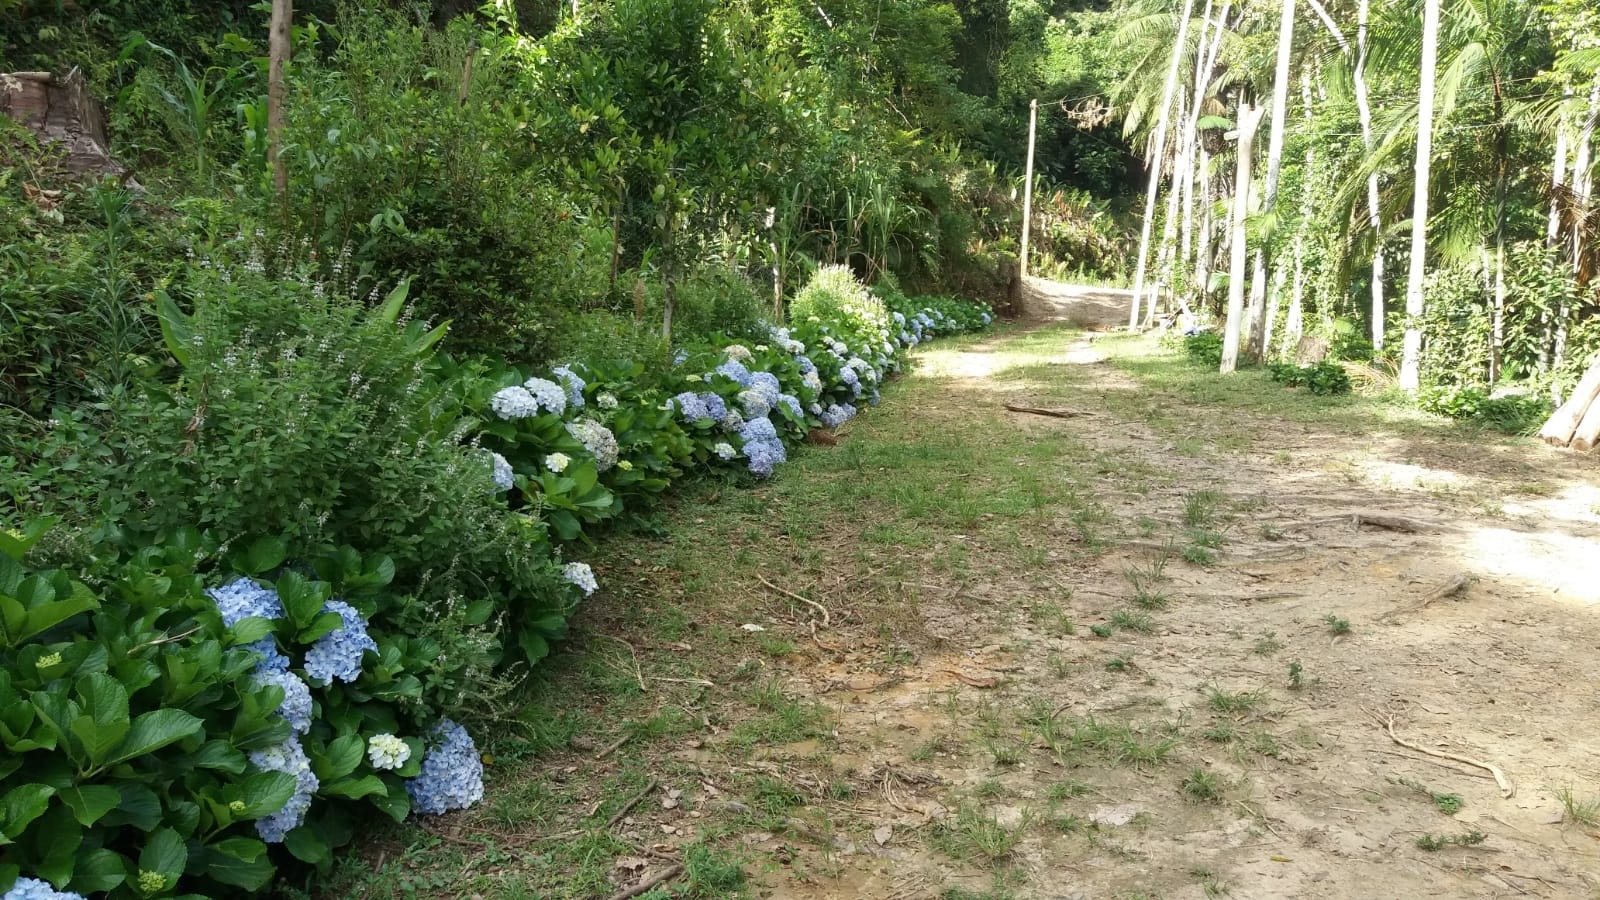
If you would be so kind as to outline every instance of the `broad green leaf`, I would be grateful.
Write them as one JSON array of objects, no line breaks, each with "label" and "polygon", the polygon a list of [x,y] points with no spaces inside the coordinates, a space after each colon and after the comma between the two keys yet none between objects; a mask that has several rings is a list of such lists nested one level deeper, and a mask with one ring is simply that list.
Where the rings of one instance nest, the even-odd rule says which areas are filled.
[{"label": "broad green leaf", "polygon": [[98,764],[108,757],[120,744],[129,731],[129,702],[127,692],[119,681],[101,672],[83,676],[77,683],[77,692],[85,714],[74,719],[70,727],[82,744],[91,762]]},{"label": "broad green leaf", "polygon": [[404,306],[409,290],[409,279],[404,279],[387,296],[384,302],[373,314],[374,320],[388,324],[395,324]]},{"label": "broad green leaf", "polygon": [[59,791],[58,795],[71,810],[79,823],[86,827],[93,825],[121,802],[121,797],[115,788],[105,785],[92,785],[72,786]]},{"label": "broad green leaf", "polygon": [[59,521],[51,516],[30,521],[18,532],[0,527],[0,554],[18,561]]},{"label": "broad green leaf", "polygon": [[197,768],[211,769],[236,774],[244,773],[247,763],[246,756],[226,741],[218,739],[209,741],[202,746],[192,758],[192,765]]},{"label": "broad green leaf", "polygon": [[12,632],[15,641],[20,642],[43,632],[65,621],[75,615],[97,608],[100,603],[93,596],[78,595],[67,599],[42,604],[28,609],[25,624],[20,630]]},{"label": "broad green leaf", "polygon": [[325,838],[311,825],[302,825],[286,833],[284,847],[294,856],[303,862],[314,865],[319,865],[331,859],[331,848]]},{"label": "broad green leaf", "polygon": [[188,852],[185,842],[178,832],[170,828],[160,828],[151,834],[139,857],[139,869],[143,872],[155,872],[169,877],[167,887],[173,887],[187,866],[188,860]]},{"label": "broad green leaf", "polygon": [[403,822],[410,813],[410,797],[398,778],[386,775],[385,782],[388,788],[387,794],[373,794],[366,798],[368,802],[397,822]]},{"label": "broad green leaf", "polygon": [[311,761],[313,770],[321,782],[326,783],[343,778],[355,770],[360,763],[365,749],[365,742],[359,735],[347,734],[334,739],[322,753],[314,755]]},{"label": "broad green leaf", "polygon": [[116,809],[105,817],[105,823],[118,825],[127,824],[144,831],[150,831],[160,823],[162,811],[160,799],[153,790],[141,784],[133,783],[125,783],[116,786],[121,799]]},{"label": "broad green leaf", "polygon": [[122,856],[108,849],[80,847],[74,862],[72,879],[68,886],[71,891],[86,895],[108,892],[122,884],[126,878],[126,862]]},{"label": "broad green leaf", "polygon": [[50,798],[56,790],[44,784],[23,784],[9,790],[0,801],[0,844],[13,843],[32,822],[44,813]]},{"label": "broad green leaf", "polygon": [[190,350],[193,339],[193,327],[191,318],[181,310],[173,299],[164,291],[156,291],[157,316],[164,342],[169,352],[180,365],[187,367],[190,361]]},{"label": "broad green leaf", "polygon": [[273,633],[274,629],[274,624],[272,620],[262,617],[251,616],[240,620],[229,629],[229,646],[238,646],[252,643]]},{"label": "broad green leaf", "polygon": [[295,641],[300,644],[310,644],[322,637],[337,630],[343,626],[343,619],[338,613],[330,612],[318,613],[311,623],[295,635]]},{"label": "broad green leaf", "polygon": [[201,732],[203,728],[202,720],[184,711],[175,709],[161,709],[142,714],[134,721],[126,739],[111,760],[113,764],[140,757]]},{"label": "broad green leaf", "polygon": [[308,627],[321,612],[327,597],[327,583],[310,581],[298,572],[290,571],[279,578],[276,587],[288,620],[298,630]]},{"label": "broad green leaf", "polygon": [[252,543],[235,563],[247,574],[259,576],[279,567],[287,556],[287,544],[282,537],[272,536],[259,538]]},{"label": "broad green leaf", "polygon": [[83,841],[83,829],[65,806],[53,806],[34,826],[29,836],[44,857],[34,863],[33,868],[38,877],[53,883],[64,883],[69,880],[73,872],[77,852]]},{"label": "broad green leaf", "polygon": [[340,797],[351,799],[357,799],[387,792],[387,788],[382,780],[374,775],[367,775],[359,778],[347,779],[329,784],[325,783],[320,787],[318,793],[325,796]]},{"label": "broad green leaf", "polygon": [[246,808],[237,814],[240,819],[254,819],[269,815],[281,809],[295,793],[297,786],[294,776],[281,772],[257,772],[245,778],[240,784],[241,798]]},{"label": "broad green leaf", "polygon": [[[204,871],[208,877],[218,882],[252,892],[260,890],[272,879],[275,870],[266,853],[265,844],[250,838],[235,837],[223,840],[207,848]],[[253,850],[246,845],[260,845],[258,850]]]}]

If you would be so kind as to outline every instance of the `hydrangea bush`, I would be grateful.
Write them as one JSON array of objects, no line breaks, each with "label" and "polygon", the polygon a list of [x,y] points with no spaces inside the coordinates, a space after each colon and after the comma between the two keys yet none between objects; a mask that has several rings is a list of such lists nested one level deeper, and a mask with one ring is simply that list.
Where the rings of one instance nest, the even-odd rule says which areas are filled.
[{"label": "hydrangea bush", "polygon": [[[152,443],[192,421],[194,403],[211,404],[198,449],[245,465],[269,452],[278,481],[186,472],[163,489],[157,453],[132,501],[139,519],[99,531],[71,572],[25,563],[43,527],[0,538],[0,898],[234,896],[260,891],[286,859],[321,868],[375,810],[396,820],[464,809],[483,797],[483,765],[468,725],[504,682],[496,672],[542,659],[578,602],[602,588],[592,567],[564,554],[686,473],[719,468],[770,478],[812,429],[839,426],[880,397],[880,387],[916,342],[985,325],[988,313],[962,301],[879,299],[838,268],[822,270],[794,302],[791,322],[755,336],[685,345],[668,362],[574,360],[548,371],[520,371],[495,362],[454,363],[429,351],[437,333],[399,320],[399,291],[366,323],[367,359],[397,359],[384,374],[321,338],[315,321],[284,323],[285,341],[241,364],[194,323],[165,310],[164,330],[185,373],[148,429]],[[289,502],[288,486],[309,482],[258,421],[277,404],[310,395],[338,415],[326,424],[290,411],[332,449],[383,430],[393,445],[367,451],[373,470],[331,452],[316,473],[317,506]],[[268,518],[243,501],[195,529],[172,522],[200,484],[272,498]],[[389,520],[402,502],[412,511],[404,529]]]}]

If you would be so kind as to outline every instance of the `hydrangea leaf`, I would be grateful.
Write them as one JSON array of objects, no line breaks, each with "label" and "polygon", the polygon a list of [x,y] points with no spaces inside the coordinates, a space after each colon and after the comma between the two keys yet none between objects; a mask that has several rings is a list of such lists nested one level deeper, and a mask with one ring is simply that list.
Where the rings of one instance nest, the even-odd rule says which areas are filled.
[{"label": "hydrangea leaf", "polygon": [[218,842],[207,847],[204,870],[206,875],[217,882],[254,892],[264,887],[272,879],[275,869],[266,854],[266,845],[259,840],[242,837],[231,837]]},{"label": "hydrangea leaf", "polygon": [[332,612],[324,612],[318,614],[312,622],[296,634],[295,639],[298,643],[305,644],[313,643],[324,636],[337,630],[343,626],[344,622],[339,614]]},{"label": "hydrangea leaf", "polygon": [[120,854],[106,848],[80,848],[74,861],[72,879],[68,886],[71,890],[85,895],[111,891],[126,880],[126,862]]},{"label": "hydrangea leaf", "polygon": [[156,710],[142,714],[132,722],[132,726],[124,742],[110,762],[115,764],[146,755],[171,744],[202,732],[203,724],[202,720],[184,711],[170,708]]},{"label": "hydrangea leaf", "polygon": [[365,742],[359,735],[349,734],[335,738],[320,754],[314,750],[310,754],[313,770],[320,780],[324,782],[323,793],[328,793],[327,782],[342,778],[354,771],[359,765],[363,755]]},{"label": "hydrangea leaf", "polygon": [[287,557],[287,545],[282,537],[272,536],[256,539],[235,562],[236,567],[247,575],[260,575],[279,567]]},{"label": "hydrangea leaf", "polygon": [[305,863],[317,865],[327,862],[331,857],[331,848],[328,842],[313,826],[302,825],[289,831],[285,837],[284,845],[293,856]]},{"label": "hydrangea leaf", "polygon": [[282,808],[294,794],[297,786],[294,776],[280,771],[260,771],[246,777],[239,785],[240,798],[246,807],[236,814],[241,819],[258,818],[275,812]]},{"label": "hydrangea leaf", "polygon": [[122,801],[116,789],[106,785],[83,785],[66,788],[57,794],[73,812],[78,822],[85,827],[92,825],[112,810]]},{"label": "hydrangea leaf", "polygon": [[272,620],[258,616],[251,616],[238,621],[229,631],[229,646],[238,646],[252,643],[273,633],[274,627]]},{"label": "hydrangea leaf", "polygon": [[11,789],[0,800],[0,845],[13,843],[26,827],[43,814],[56,789],[42,784],[24,784]]},{"label": "hydrangea leaf", "polygon": [[177,879],[184,871],[188,863],[188,852],[185,842],[178,832],[170,828],[161,828],[153,832],[140,854],[138,866],[141,872],[153,872],[168,877],[168,887],[176,884]]},{"label": "hydrangea leaf", "polygon": [[318,792],[325,796],[343,797],[349,799],[359,799],[373,795],[387,793],[388,789],[380,778],[374,775],[367,775],[359,778],[345,779],[332,784],[324,784]]}]

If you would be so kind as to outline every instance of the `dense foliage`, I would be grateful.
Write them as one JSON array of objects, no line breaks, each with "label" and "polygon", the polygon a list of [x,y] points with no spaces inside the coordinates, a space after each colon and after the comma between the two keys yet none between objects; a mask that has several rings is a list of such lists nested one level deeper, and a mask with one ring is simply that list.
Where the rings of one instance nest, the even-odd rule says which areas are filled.
[{"label": "dense foliage", "polygon": [[[1242,360],[1260,362],[1299,356],[1303,337],[1341,357],[1363,356],[1407,390],[1438,388],[1430,396],[1459,396],[1462,402],[1424,404],[1444,413],[1479,409],[1474,397],[1519,396],[1522,411],[1567,393],[1600,349],[1595,325],[1600,308],[1596,118],[1600,105],[1600,11],[1583,0],[1490,4],[1471,0],[1354,0],[1308,5],[1281,0],[1228,4],[1120,0],[1114,5],[1123,22],[1103,59],[1127,73],[1114,90],[1125,131],[1141,143],[1153,178],[1135,276],[1149,311],[1158,299],[1242,333]],[[1240,111],[1249,105],[1266,110],[1247,163],[1251,184],[1237,184]],[[1229,220],[1236,208],[1246,218],[1245,253],[1234,258]],[[1227,299],[1242,283],[1243,311],[1228,322]],[[1424,76],[1424,48],[1436,51],[1436,71]],[[1423,99],[1431,100],[1432,117],[1422,120]]]}]

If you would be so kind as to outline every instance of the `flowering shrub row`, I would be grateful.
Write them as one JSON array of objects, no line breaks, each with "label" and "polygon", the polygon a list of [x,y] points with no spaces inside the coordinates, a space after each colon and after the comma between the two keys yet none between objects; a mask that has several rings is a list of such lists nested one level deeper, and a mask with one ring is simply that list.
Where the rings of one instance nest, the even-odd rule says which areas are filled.
[{"label": "flowering shrub row", "polygon": [[[407,444],[396,453],[455,453],[476,479],[476,495],[501,503],[505,540],[525,533],[520,575],[499,575],[505,592],[427,601],[418,574],[372,546],[409,547],[393,538],[350,546],[326,538],[369,533],[352,525],[311,540],[299,532],[220,541],[218,527],[114,528],[97,537],[94,553],[68,569],[30,565],[46,525],[0,535],[0,889],[4,898],[226,896],[261,890],[274,876],[275,844],[304,864],[324,867],[373,810],[397,820],[465,808],[483,797],[482,764],[471,734],[454,720],[480,696],[462,683],[492,681],[495,669],[542,659],[578,600],[599,588],[587,564],[562,560],[560,551],[690,470],[733,465],[767,478],[811,428],[838,426],[878,399],[880,382],[903,364],[900,350],[932,336],[982,326],[988,315],[973,303],[874,298],[843,270],[826,270],[794,300],[790,327],[773,327],[763,344],[712,343],[681,348],[668,366],[576,362],[539,374],[476,365],[434,374],[432,383],[408,382],[402,395],[427,395],[431,429],[368,419]],[[244,370],[269,398],[271,372],[329,365],[310,344],[271,349],[277,362],[254,364],[188,333],[200,326],[167,311],[174,354],[213,398],[216,420],[193,453],[213,453],[205,441],[230,432],[221,395],[244,392],[226,373]],[[379,329],[401,327],[402,343],[373,350],[374,358],[397,359],[397,379],[421,372],[423,329],[399,321],[398,299],[375,311]],[[386,388],[369,367],[337,378],[351,402],[368,405]],[[362,520],[385,511],[334,505],[332,515]],[[332,411],[345,401],[331,395],[316,401]],[[268,465],[241,448],[242,465]],[[180,402],[172,421],[193,420]]]}]

